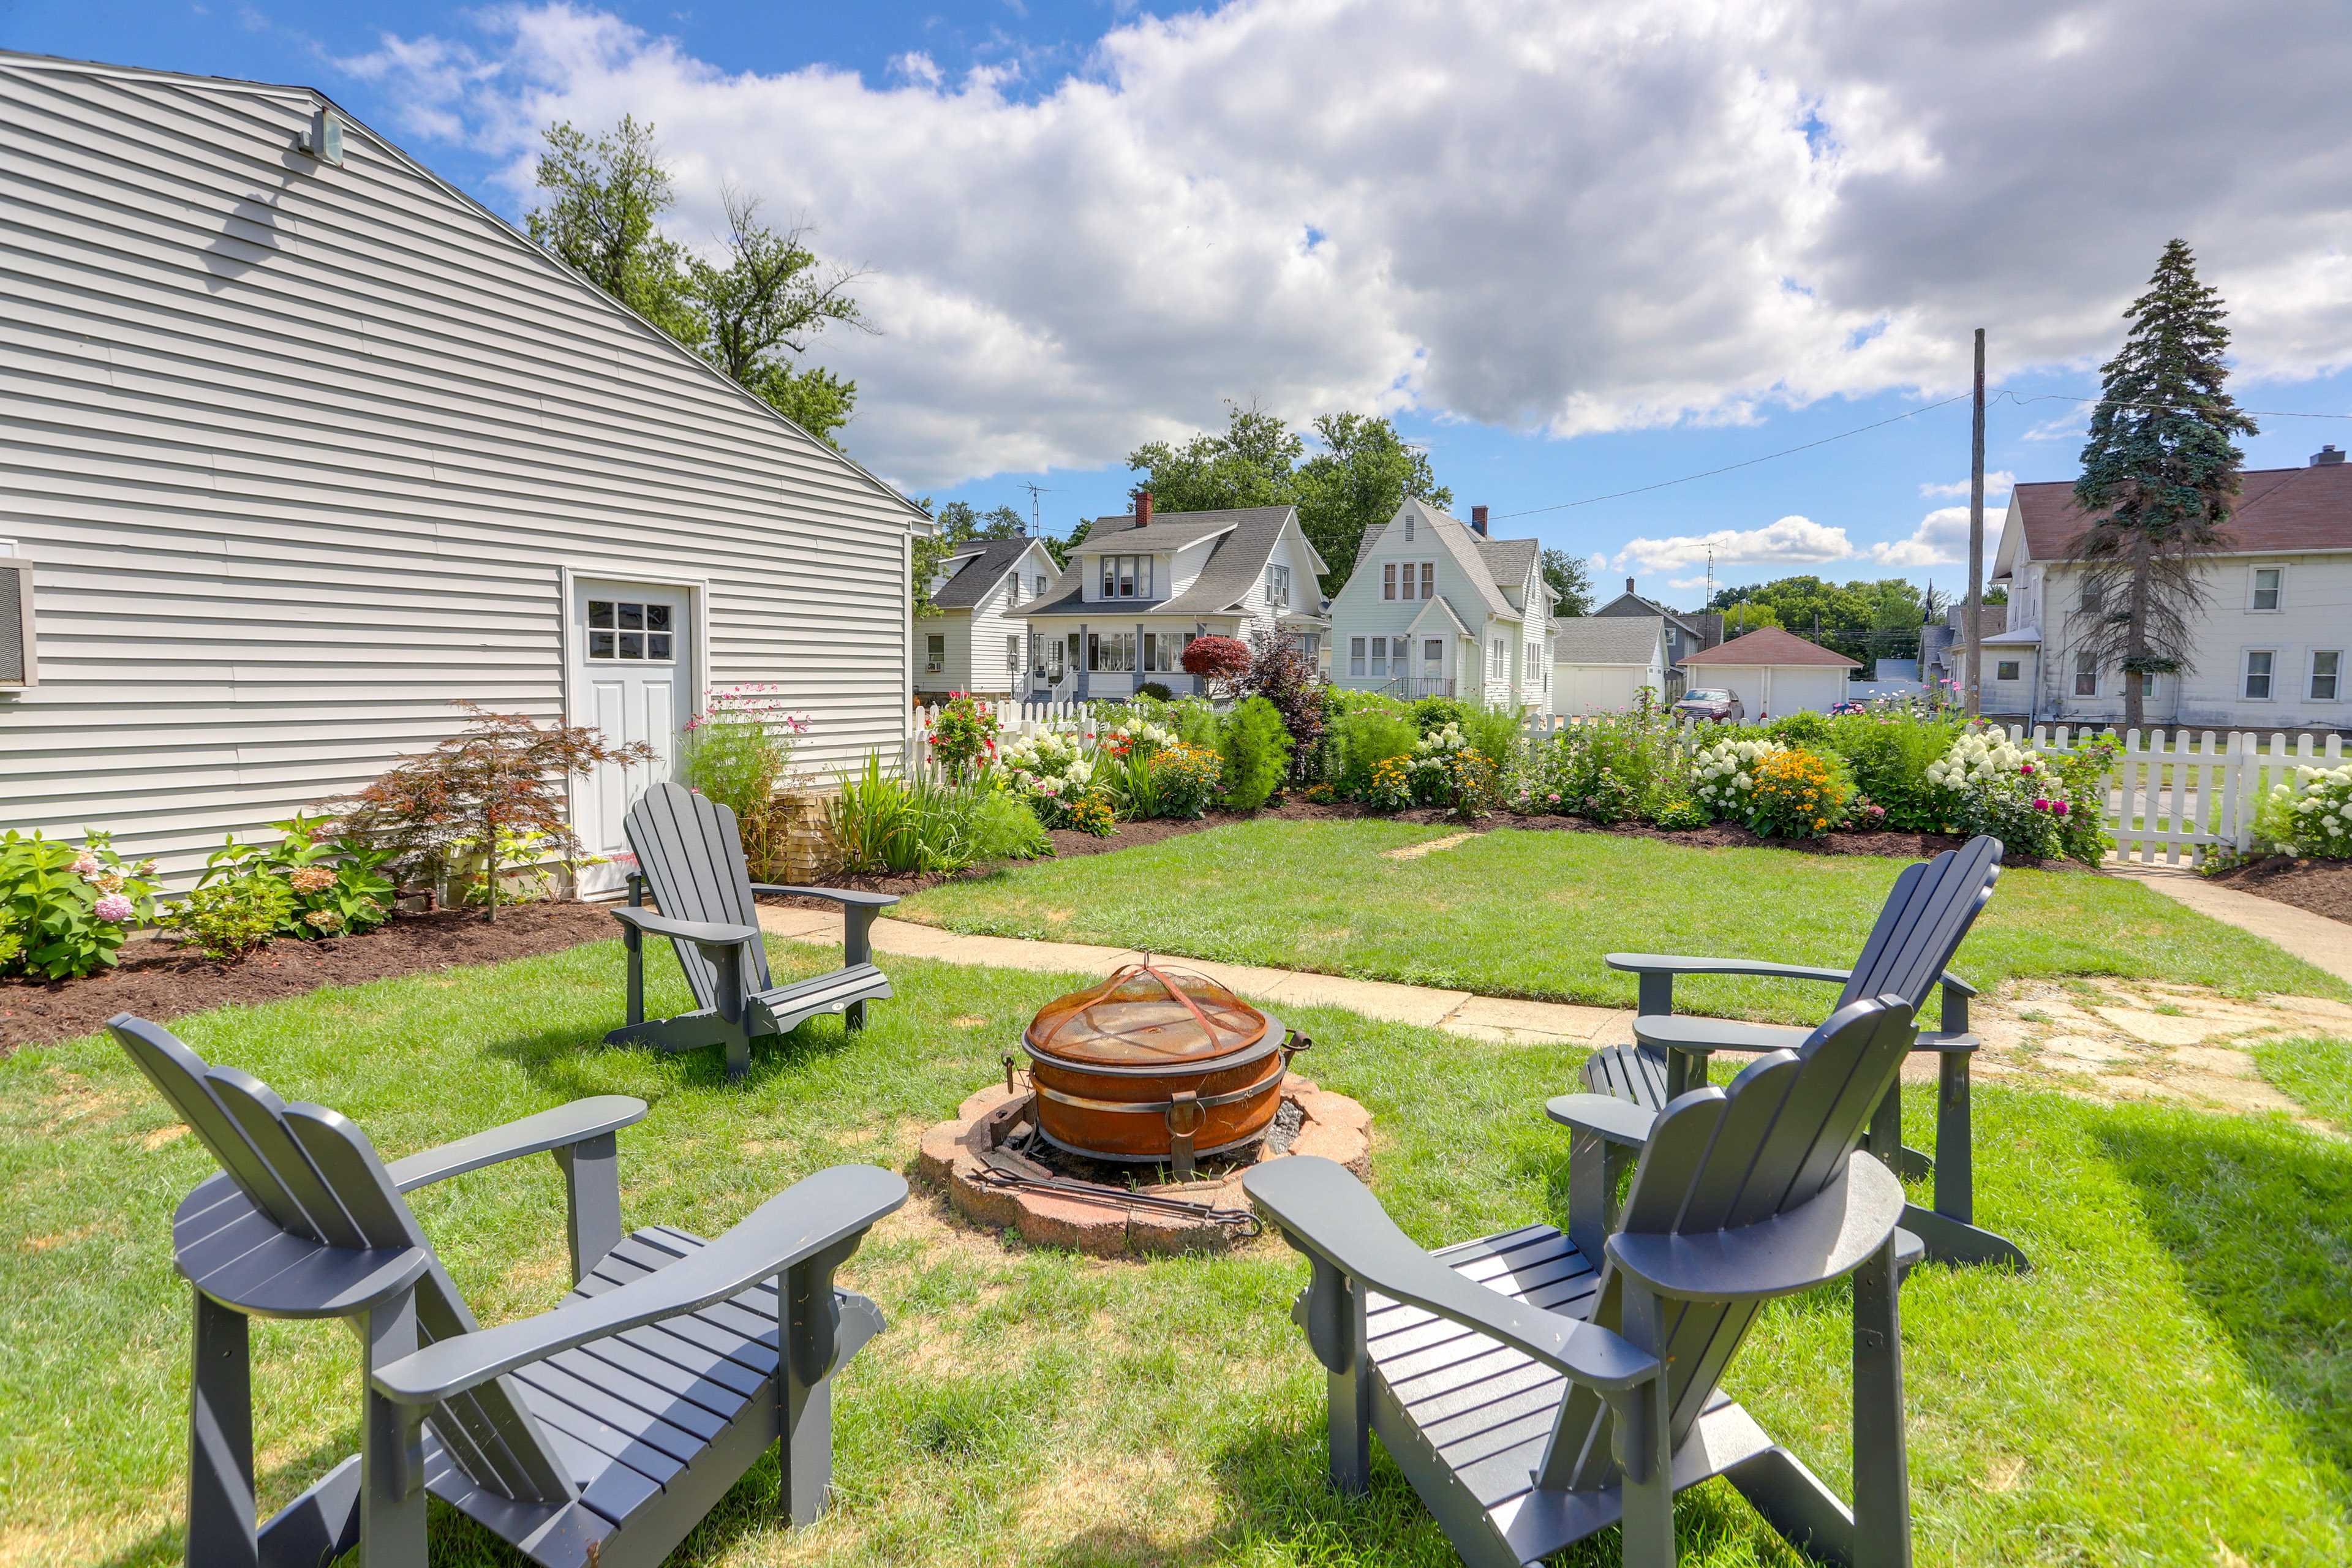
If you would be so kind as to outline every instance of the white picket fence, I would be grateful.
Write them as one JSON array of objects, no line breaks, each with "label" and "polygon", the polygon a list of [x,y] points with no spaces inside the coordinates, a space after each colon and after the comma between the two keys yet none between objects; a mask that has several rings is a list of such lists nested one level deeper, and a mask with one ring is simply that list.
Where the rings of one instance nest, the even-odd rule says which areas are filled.
[{"label": "white picket fence", "polygon": [[[2231,733],[2129,730],[2122,733],[2123,748],[2106,782],[2102,804],[2105,824],[2116,841],[2116,859],[2179,865],[2186,849],[2190,865],[2200,865],[2216,847],[2237,854],[2251,850],[2255,814],[2263,798],[2300,766],[2337,767],[2346,759],[2342,735]],[[2073,726],[2036,726],[2029,736],[2021,725],[2007,727],[2011,741],[2046,752],[2074,752],[2077,735]]]}]

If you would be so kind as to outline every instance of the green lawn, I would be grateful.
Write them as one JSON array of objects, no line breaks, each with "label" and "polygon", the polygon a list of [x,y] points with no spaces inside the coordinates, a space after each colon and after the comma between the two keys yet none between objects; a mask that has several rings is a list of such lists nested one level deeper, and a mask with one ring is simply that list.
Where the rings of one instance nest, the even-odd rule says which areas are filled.
[{"label": "green lawn", "polygon": [[[2231,1121],[2150,1105],[2112,1107],[1990,1088],[1978,1091],[1980,1209],[2042,1265],[2030,1277],[1923,1268],[1904,1295],[1917,1560],[1926,1564],[2337,1564],[2352,1554],[2352,1390],[2345,1322],[2352,1306],[2352,1148],[2276,1120]],[[839,1387],[838,1509],[813,1532],[787,1538],[772,1524],[773,1465],[750,1479],[677,1558],[687,1564],[1242,1564],[1248,1568],[1439,1568],[1455,1559],[1384,1456],[1370,1499],[1346,1503],[1321,1486],[1320,1374],[1286,1312],[1306,1270],[1274,1240],[1225,1258],[1111,1263],[1004,1244],[950,1221],[919,1194],[844,1270],[891,1319]],[[353,1115],[393,1157],[580,1095],[617,1090],[649,1100],[649,1119],[622,1134],[625,1216],[716,1233],[801,1174],[845,1159],[908,1166],[920,1129],[991,1079],[1018,1026],[1068,979],[891,961],[899,993],[856,1037],[826,1020],[757,1054],[746,1085],[725,1086],[715,1056],[664,1059],[590,1044],[619,1018],[619,953],[610,942],[488,970],[418,976],[180,1022],[199,1050]],[[167,1215],[211,1164],[110,1044],[89,1038],[0,1061],[0,1564],[164,1564],[179,1553],[188,1310],[168,1264]],[[1563,1213],[1567,1144],[1538,1108],[1574,1077],[1574,1058],[1309,1011],[1317,1076],[1374,1110],[1376,1187],[1408,1232],[1433,1245]],[[460,1287],[490,1322],[551,1306],[565,1289],[561,1189],[550,1161],[537,1160],[461,1177],[416,1200]],[[257,1332],[259,1480],[267,1506],[284,1501],[354,1445],[355,1348],[337,1327],[263,1324]],[[1770,1310],[1731,1373],[1730,1389],[1819,1472],[1845,1475],[1845,1322],[1834,1293]],[[1720,1483],[1681,1502],[1686,1563],[1786,1565],[1794,1562]],[[436,1507],[438,1564],[520,1563]],[[786,973],[814,967],[813,950],[778,945]],[[1570,1561],[1614,1564],[1608,1536]]]},{"label": "green lawn", "polygon": [[2338,1038],[2310,1038],[2261,1043],[2255,1048],[2256,1064],[2265,1079],[2316,1117],[2328,1121],[2348,1133],[2352,1133],[2352,1040]]},{"label": "green lawn", "polygon": [[[1799,963],[1850,964],[1903,861],[1762,849],[1702,849],[1644,837],[1500,828],[1414,859],[1390,858],[1388,852],[1459,831],[1370,819],[1321,822],[1260,819],[1107,855],[1019,865],[981,879],[945,884],[908,899],[893,913],[962,931],[1125,945],[1174,954],[1546,999],[1630,1006],[1635,984],[1601,963],[1611,950],[1753,956]],[[1961,952],[1958,971],[1981,985],[2010,978],[2105,975],[2200,983],[2233,992],[2352,996],[2352,987],[2259,940],[2126,880],[2080,872],[2011,868]],[[1676,988],[1692,1010],[1790,1022],[1819,1021],[1822,987],[1750,980],[1694,980]]]}]

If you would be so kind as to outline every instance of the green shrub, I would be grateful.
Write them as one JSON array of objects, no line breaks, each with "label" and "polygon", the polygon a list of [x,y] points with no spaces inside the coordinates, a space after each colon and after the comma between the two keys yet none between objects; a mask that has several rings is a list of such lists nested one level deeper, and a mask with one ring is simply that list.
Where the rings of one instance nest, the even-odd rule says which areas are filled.
[{"label": "green shrub", "polygon": [[1211,703],[1202,698],[1187,698],[1171,705],[1165,721],[1181,743],[1221,753],[1223,727],[1220,717]]},{"label": "green shrub", "polygon": [[886,774],[878,752],[870,753],[859,773],[843,777],[839,795],[828,804],[827,837],[832,858],[842,871],[868,874],[898,874],[958,869],[971,863],[967,826],[979,790]]},{"label": "green shrub", "polygon": [[9,829],[0,840],[0,973],[26,973],[48,979],[76,978],[113,963],[131,925],[153,918],[154,861],[128,866],[112,848],[110,834],[88,831],[81,847]]},{"label": "green shrub", "polygon": [[1163,815],[1158,779],[1152,764],[1160,748],[1133,747],[1122,754],[1100,753],[1093,775],[1094,782],[1108,795],[1117,814],[1130,819],[1149,819]]},{"label": "green shrub", "polygon": [[783,815],[775,809],[776,793],[792,769],[793,741],[809,728],[808,719],[787,710],[772,685],[726,686],[712,692],[703,710],[688,720],[678,738],[677,765],[678,780],[735,812],[735,833],[743,842],[743,858],[754,881],[779,882],[784,879]]},{"label": "green shrub", "polygon": [[1943,792],[1927,780],[1928,768],[1945,755],[1963,728],[1958,720],[1926,718],[1906,712],[1870,712],[1840,716],[1829,721],[1825,746],[1847,761],[1858,789],[1885,811],[1885,826],[1896,830],[1936,831],[1943,826]]},{"label": "green shrub", "polygon": [[1328,688],[1327,703],[1335,714],[1378,711],[1410,720],[1412,713],[1411,705],[1383,692],[1335,687]]},{"label": "green shrub", "polygon": [[1278,708],[1263,698],[1253,697],[1240,703],[1224,719],[1220,748],[1227,783],[1226,807],[1237,811],[1253,811],[1263,805],[1277,790],[1286,775],[1292,742]]},{"label": "green shrub", "polygon": [[1419,731],[1423,734],[1433,733],[1452,726],[1461,727],[1466,715],[1476,706],[1462,699],[1433,696],[1418,700],[1410,704],[1409,712]]},{"label": "green shrub", "polygon": [[1160,704],[1171,702],[1173,696],[1172,689],[1161,681],[1145,681],[1137,688],[1136,694],[1139,699],[1147,699]]},{"label": "green shrub", "polygon": [[163,917],[161,923],[209,957],[234,961],[265,942],[291,918],[294,896],[285,881],[249,861],[244,863],[224,862],[203,881]]},{"label": "green shrub", "polygon": [[1458,721],[1458,727],[1470,746],[1485,757],[1497,778],[1517,768],[1523,748],[1522,718],[1513,710],[1473,705],[1467,707]]},{"label": "green shrub", "polygon": [[964,783],[989,765],[996,752],[999,723],[994,708],[968,694],[957,692],[928,716],[928,741],[932,759],[954,783]]},{"label": "green shrub", "polygon": [[1787,747],[1820,751],[1828,742],[1832,722],[1827,714],[1810,710],[1801,710],[1765,724],[1766,732]]},{"label": "green shrub", "polygon": [[348,834],[329,844],[319,841],[327,823],[299,813],[295,818],[270,825],[285,837],[271,846],[238,846],[232,836],[215,859],[223,864],[249,863],[265,875],[283,877],[291,896],[289,914],[275,933],[310,940],[365,933],[390,920],[395,886],[382,869],[395,853]]},{"label": "green shrub", "polygon": [[1054,850],[1048,832],[1027,804],[1008,791],[983,788],[976,793],[971,810],[969,833],[971,853],[974,863],[1008,859],[1030,859],[1053,856]]},{"label": "green shrub", "polygon": [[1339,791],[1350,798],[1364,798],[1374,784],[1374,773],[1380,763],[1394,757],[1411,758],[1421,734],[1410,719],[1392,703],[1382,706],[1351,707],[1340,712],[1334,722],[1333,775]]}]

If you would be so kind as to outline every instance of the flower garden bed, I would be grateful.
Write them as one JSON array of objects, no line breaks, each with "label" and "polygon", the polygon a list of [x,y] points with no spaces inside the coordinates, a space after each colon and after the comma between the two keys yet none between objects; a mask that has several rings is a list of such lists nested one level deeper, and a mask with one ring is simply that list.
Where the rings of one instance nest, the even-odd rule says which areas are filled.
[{"label": "flower garden bed", "polygon": [[2352,860],[2298,858],[2279,854],[2207,871],[2208,879],[2241,891],[2284,902],[2352,926]]},{"label": "flower garden bed", "polygon": [[[596,906],[552,902],[509,907],[493,924],[471,910],[397,916],[364,936],[308,942],[278,941],[233,963],[206,958],[169,937],[130,941],[121,948],[119,963],[79,978],[51,981],[0,979],[0,1056],[24,1046],[71,1038],[98,1030],[111,1016],[127,1011],[161,1021],[226,1005],[249,1004],[303,994],[328,984],[345,984],[540,954],[612,937],[617,929],[608,911]],[[622,976],[616,961],[612,980],[617,994]]]}]

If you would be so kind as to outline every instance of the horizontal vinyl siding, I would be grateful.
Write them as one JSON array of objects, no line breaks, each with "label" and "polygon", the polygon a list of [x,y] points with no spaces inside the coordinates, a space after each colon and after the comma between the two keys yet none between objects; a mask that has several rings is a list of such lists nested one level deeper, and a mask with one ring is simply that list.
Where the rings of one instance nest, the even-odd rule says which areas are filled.
[{"label": "horizontal vinyl siding", "polygon": [[0,824],[68,835],[98,826],[184,870],[219,841],[367,782],[393,759],[453,732],[460,699],[554,720],[564,705],[562,574],[705,579],[712,682],[769,681],[815,721],[798,755],[822,778],[878,747],[895,755],[906,725],[905,509],[817,443],[790,429],[354,128],[338,170],[288,152],[310,118],[303,98],[0,61],[0,535],[34,561],[42,684],[0,701]]}]

